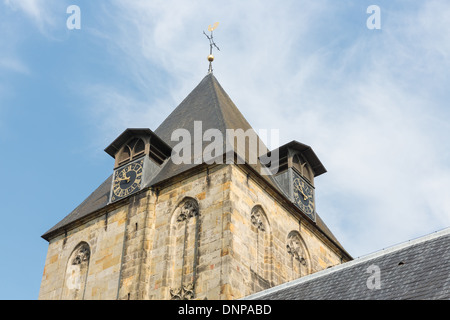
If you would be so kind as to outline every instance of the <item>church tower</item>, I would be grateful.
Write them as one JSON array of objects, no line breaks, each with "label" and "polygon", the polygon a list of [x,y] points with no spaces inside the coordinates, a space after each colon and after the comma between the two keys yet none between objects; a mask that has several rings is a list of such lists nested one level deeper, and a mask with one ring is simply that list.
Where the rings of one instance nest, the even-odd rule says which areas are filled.
[{"label": "church tower", "polygon": [[214,300],[237,299],[327,268],[352,259],[324,223],[316,210],[314,179],[327,171],[311,147],[294,140],[274,150],[267,150],[262,142],[210,71],[195,88],[155,131],[145,128],[128,128],[104,150],[114,159],[110,177],[73,211],[42,236],[49,245],[38,299],[203,299]]}]

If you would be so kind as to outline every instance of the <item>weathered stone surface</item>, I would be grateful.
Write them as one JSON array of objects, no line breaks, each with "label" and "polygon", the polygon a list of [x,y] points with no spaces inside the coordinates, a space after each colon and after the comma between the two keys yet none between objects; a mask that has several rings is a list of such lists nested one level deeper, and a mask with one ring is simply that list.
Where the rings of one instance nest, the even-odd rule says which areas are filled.
[{"label": "weathered stone surface", "polygon": [[[157,191],[149,189],[132,196],[107,214],[107,225],[104,215],[99,215],[88,222],[50,240],[40,291],[39,299],[62,299],[67,289],[67,264],[75,248],[84,241],[90,248],[87,275],[81,285],[83,292],[76,293],[78,299],[166,299],[177,298],[202,299],[237,299],[267,288],[340,263],[342,255],[337,247],[324,239],[311,223],[299,219],[266,190],[265,186],[248,175],[243,166],[231,165],[220,165],[178,181],[174,180],[164,185]],[[289,236],[293,231],[296,236],[294,245]]]}]

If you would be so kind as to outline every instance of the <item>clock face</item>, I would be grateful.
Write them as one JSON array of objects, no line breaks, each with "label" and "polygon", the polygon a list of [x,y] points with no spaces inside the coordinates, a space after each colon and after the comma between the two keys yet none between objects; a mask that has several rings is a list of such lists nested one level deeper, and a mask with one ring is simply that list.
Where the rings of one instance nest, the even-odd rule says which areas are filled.
[{"label": "clock face", "polygon": [[293,182],[293,188],[294,202],[303,212],[312,217],[314,217],[315,210],[314,197],[314,190],[312,186],[311,186],[305,181],[302,178],[295,175]]},{"label": "clock face", "polygon": [[111,201],[115,201],[124,198],[137,191],[140,190],[141,183],[143,170],[143,159],[129,164],[115,171]]}]

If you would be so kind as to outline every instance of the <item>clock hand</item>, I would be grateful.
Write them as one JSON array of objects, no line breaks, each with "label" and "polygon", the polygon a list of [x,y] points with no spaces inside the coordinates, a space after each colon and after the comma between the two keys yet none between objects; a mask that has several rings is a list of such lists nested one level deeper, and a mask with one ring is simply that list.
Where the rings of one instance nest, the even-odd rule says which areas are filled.
[{"label": "clock hand", "polygon": [[303,196],[304,200],[307,200],[308,198],[304,192],[303,191],[302,189],[301,192]]},{"label": "clock hand", "polygon": [[127,184],[130,180],[130,179],[128,176],[127,178],[123,178],[118,181],[127,181]]}]

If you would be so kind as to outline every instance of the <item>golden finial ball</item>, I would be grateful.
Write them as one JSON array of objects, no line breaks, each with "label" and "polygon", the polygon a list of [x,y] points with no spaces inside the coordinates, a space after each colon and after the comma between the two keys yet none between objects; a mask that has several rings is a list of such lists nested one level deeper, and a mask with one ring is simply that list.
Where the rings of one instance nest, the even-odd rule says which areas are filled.
[{"label": "golden finial ball", "polygon": [[210,62],[214,61],[214,57],[212,54],[207,57],[207,58],[209,62]]}]

